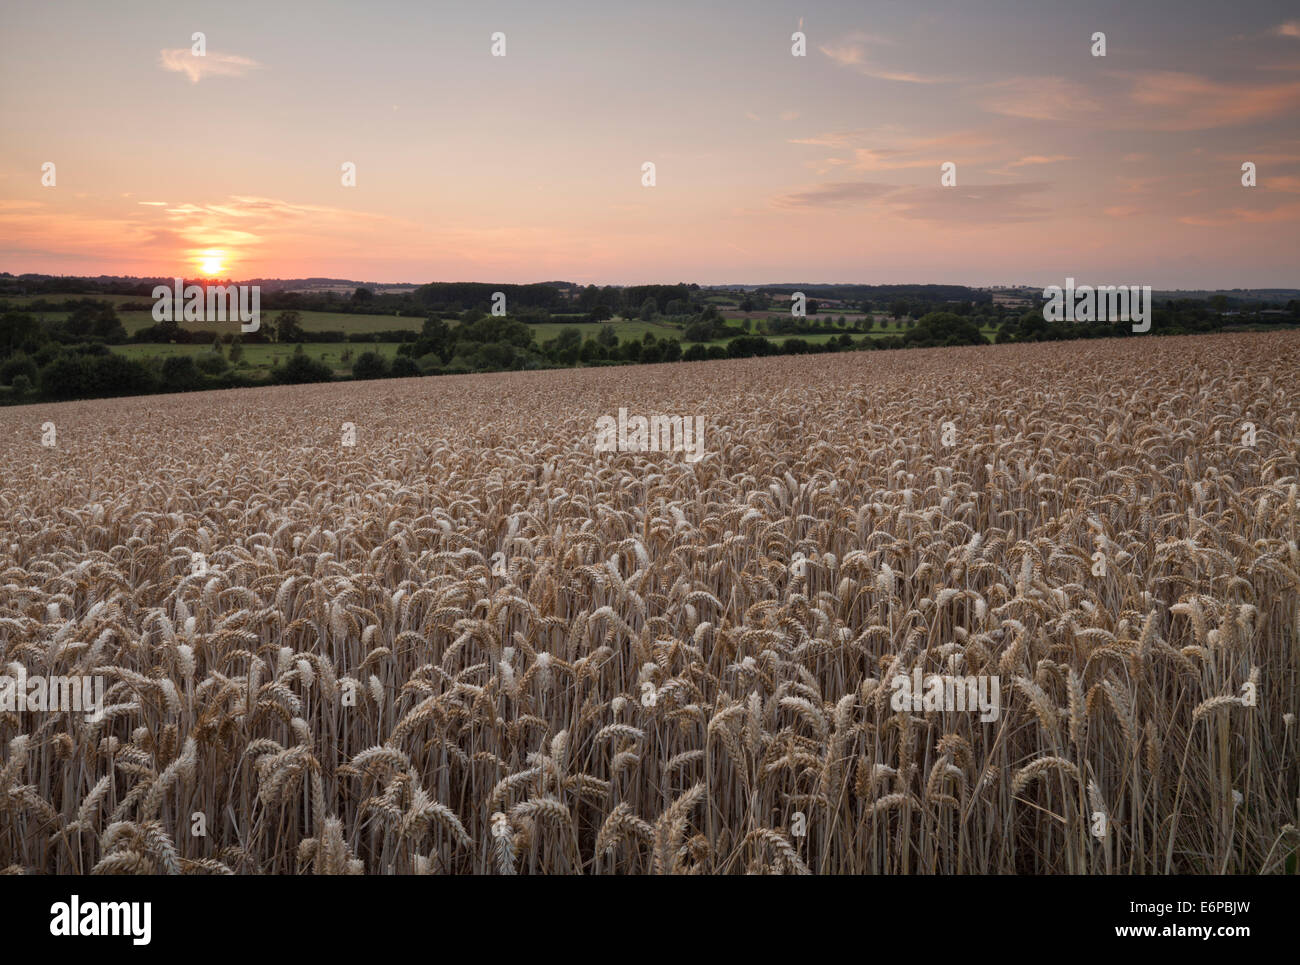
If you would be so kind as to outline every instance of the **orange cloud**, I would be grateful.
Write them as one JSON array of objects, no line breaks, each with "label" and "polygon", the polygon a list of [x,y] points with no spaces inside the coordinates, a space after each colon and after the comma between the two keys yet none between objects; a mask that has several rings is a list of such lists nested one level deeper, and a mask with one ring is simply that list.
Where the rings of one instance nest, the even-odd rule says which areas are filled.
[{"label": "orange cloud", "polygon": [[1292,202],[1269,209],[1248,209],[1236,207],[1208,215],[1183,217],[1178,220],[1186,224],[1198,226],[1223,227],[1244,224],[1264,224],[1279,223],[1300,220],[1300,202]]},{"label": "orange cloud", "polygon": [[1037,120],[1062,121],[1088,119],[1090,123],[1102,106],[1081,85],[1058,77],[1019,77],[987,85],[982,98],[982,106],[987,111],[1008,116]]},{"label": "orange cloud", "polygon": [[197,83],[204,77],[215,76],[240,77],[262,66],[254,60],[239,55],[218,53],[212,50],[201,56],[194,54],[189,47],[160,50],[161,67],[169,71],[185,73],[192,83]]},{"label": "orange cloud", "polygon": [[1043,191],[1049,186],[1045,181],[1012,185],[975,185],[963,187],[938,187],[937,178],[935,186],[905,185],[901,186],[875,182],[831,182],[773,199],[773,205],[779,208],[813,210],[872,206],[880,213],[901,219],[942,223],[949,225],[984,225],[1014,223],[1041,219],[1048,216],[1049,210],[1030,201],[1027,196]]},{"label": "orange cloud", "polygon": [[1143,111],[1140,116],[1126,118],[1127,125],[1165,131],[1187,131],[1244,124],[1300,110],[1300,82],[1258,85],[1220,83],[1198,75],[1173,71],[1147,72],[1133,76],[1133,86],[1128,96],[1131,104]]},{"label": "orange cloud", "polygon": [[1047,164],[1076,159],[1072,156],[1066,155],[1030,155],[1010,163],[1008,167],[1018,167],[1030,165]]},{"label": "orange cloud", "polygon": [[892,45],[892,41],[875,35],[855,33],[847,36],[842,43],[818,47],[821,53],[839,66],[870,77],[899,82],[918,84],[929,84],[943,82],[944,77],[928,76],[888,68],[870,63],[865,49],[868,44],[887,44]]}]

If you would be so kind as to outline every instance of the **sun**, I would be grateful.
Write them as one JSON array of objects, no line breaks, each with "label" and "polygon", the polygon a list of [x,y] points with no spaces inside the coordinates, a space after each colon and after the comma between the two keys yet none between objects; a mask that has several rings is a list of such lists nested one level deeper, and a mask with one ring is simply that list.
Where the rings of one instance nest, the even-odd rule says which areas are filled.
[{"label": "sun", "polygon": [[199,265],[202,271],[208,275],[217,275],[225,270],[224,259],[224,252],[213,250],[209,250],[202,253],[199,258]]}]

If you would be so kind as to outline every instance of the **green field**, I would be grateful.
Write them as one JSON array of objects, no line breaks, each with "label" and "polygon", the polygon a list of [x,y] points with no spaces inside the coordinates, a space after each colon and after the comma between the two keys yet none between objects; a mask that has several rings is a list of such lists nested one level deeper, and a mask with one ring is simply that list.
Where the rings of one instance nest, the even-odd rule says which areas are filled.
[{"label": "green field", "polygon": [[[423,324],[423,317],[405,316],[352,314],[310,311],[299,311],[302,328],[307,332],[338,330],[364,333],[398,329],[419,330]],[[155,324],[150,312],[118,312],[126,331],[131,333]],[[182,328],[189,330],[226,333],[237,331],[239,326],[231,322],[181,322]],[[273,324],[279,311],[262,309],[261,323],[263,331]]]},{"label": "green field", "polygon": [[0,296],[0,299],[16,307],[24,307],[35,301],[42,300],[53,303],[57,303],[69,299],[77,299],[88,298],[96,300],[109,302],[116,307],[128,303],[145,303],[153,301],[147,296],[92,293],[88,294],[64,293],[53,294]]},{"label": "green field", "polygon": [[603,323],[582,322],[560,323],[553,322],[529,325],[534,331],[534,341],[539,345],[558,336],[563,329],[570,328],[577,329],[584,340],[589,336],[596,336],[604,325],[611,325],[621,341],[640,339],[648,332],[652,332],[658,340],[682,337],[682,330],[676,326],[660,322],[646,322],[638,320],[611,320]]},{"label": "green field", "polygon": [[[420,330],[423,325],[424,317],[338,313],[311,311],[299,311],[302,328],[307,332],[339,330],[364,333],[397,329]],[[151,311],[119,311],[118,316],[127,332],[131,334],[155,324]],[[239,325],[234,322],[180,322],[182,329],[194,331],[230,333],[238,331]],[[36,312],[36,316],[43,322],[66,321],[67,312]],[[122,303],[149,301],[138,297],[97,295],[88,297]],[[262,309],[261,322],[263,331],[272,325],[279,311]],[[32,300],[15,298],[8,301],[19,304]]]},{"label": "green field", "polygon": [[[614,319],[599,323],[563,320],[531,325],[537,347],[557,337],[566,327],[576,329],[583,339],[597,335],[605,325],[611,326],[621,342],[641,338],[651,332],[658,339],[680,339],[687,348],[681,327],[664,322]],[[299,311],[304,332],[337,331],[364,333],[395,329],[418,330],[423,326],[423,317]],[[310,356],[329,364],[339,374],[348,373],[355,358],[364,351],[376,351],[390,361],[397,355],[398,343],[305,342],[302,349]],[[295,345],[245,342],[242,368],[251,374],[264,374],[276,363],[285,362],[294,353]],[[140,343],[115,346],[111,349],[133,359],[162,358],[172,355],[196,355],[210,350],[209,341],[187,344]],[[853,331],[852,325],[862,314],[845,312],[847,327],[828,334],[766,336],[778,345],[797,337],[810,344],[823,344],[845,331],[858,341],[864,333]],[[92,297],[118,305],[148,301],[137,295],[54,296],[16,296],[7,301],[21,307],[40,297],[53,301],[74,297]],[[877,314],[875,323],[868,333],[874,339],[900,335],[908,330],[905,323]],[[154,324],[150,311],[121,312],[118,316],[129,334]],[[182,323],[182,328],[197,332],[231,334],[238,332],[238,323]],[[278,311],[262,311],[262,331],[270,336]],[[64,312],[37,313],[46,322],[66,319]],[[732,327],[740,329],[743,324],[743,316],[730,315],[725,318]],[[991,341],[997,330],[986,326],[982,330]],[[728,339],[720,339],[702,344],[726,346]],[[751,317],[751,329],[756,328],[759,317]],[[818,313],[817,318],[825,318],[827,313]],[[345,362],[343,352],[351,352]],[[777,313],[768,313],[767,317],[777,317]]]},{"label": "green field", "polygon": [[[639,339],[647,332],[653,332],[658,339],[681,338],[681,329],[665,324],[633,320],[602,323],[548,323],[533,325],[535,343],[540,347],[542,343],[556,337],[562,329],[571,327],[579,330],[583,338],[596,335],[604,324],[612,325],[620,340]],[[376,351],[390,361],[396,357],[399,343],[371,343],[305,342],[302,347],[307,355],[330,364],[337,372],[347,372],[358,355],[367,351]],[[210,342],[181,344],[140,343],[111,346],[112,350],[133,359],[162,358],[172,355],[194,356],[210,350]],[[274,363],[285,361],[295,352],[296,344],[243,342],[243,361],[251,371],[268,371]],[[363,319],[375,316],[333,315],[326,313],[301,313],[305,316],[312,316],[337,319]],[[329,325],[303,325],[307,331],[330,329]],[[342,353],[351,350],[348,362],[342,361]],[[219,325],[205,327],[211,331],[221,329]],[[223,354],[229,356],[229,346],[223,346]],[[348,331],[364,330],[349,326]],[[227,326],[224,331],[229,332],[233,327]]]},{"label": "green field", "polygon": [[[390,361],[397,356],[398,343],[357,344],[353,343],[301,343],[306,355],[329,364],[337,372],[350,372],[352,363],[362,352],[375,351]],[[133,359],[164,358],[174,355],[196,356],[210,350],[210,344],[170,344],[142,343],[111,346],[113,351]],[[243,343],[243,362],[251,373],[269,371],[273,364],[286,361],[294,354],[297,345],[281,344]],[[347,362],[342,361],[342,354],[350,349],[352,354]],[[230,356],[226,346],[223,355]]]}]

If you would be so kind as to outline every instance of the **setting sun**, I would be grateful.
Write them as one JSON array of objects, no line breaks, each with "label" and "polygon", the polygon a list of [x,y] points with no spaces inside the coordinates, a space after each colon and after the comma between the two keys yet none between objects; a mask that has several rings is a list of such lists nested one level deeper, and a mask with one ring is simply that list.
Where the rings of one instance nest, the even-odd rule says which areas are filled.
[{"label": "setting sun", "polygon": [[212,275],[218,274],[225,269],[224,262],[223,253],[218,251],[209,251],[203,253],[199,259],[199,264],[201,269],[205,274]]}]

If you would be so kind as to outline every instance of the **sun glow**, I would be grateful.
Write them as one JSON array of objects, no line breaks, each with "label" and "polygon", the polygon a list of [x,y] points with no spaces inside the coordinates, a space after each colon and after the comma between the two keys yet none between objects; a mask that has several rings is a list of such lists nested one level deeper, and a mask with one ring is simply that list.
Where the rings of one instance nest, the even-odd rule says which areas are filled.
[{"label": "sun glow", "polygon": [[224,252],[217,250],[208,250],[201,253],[198,258],[199,267],[205,274],[215,276],[225,270],[224,257]]}]

